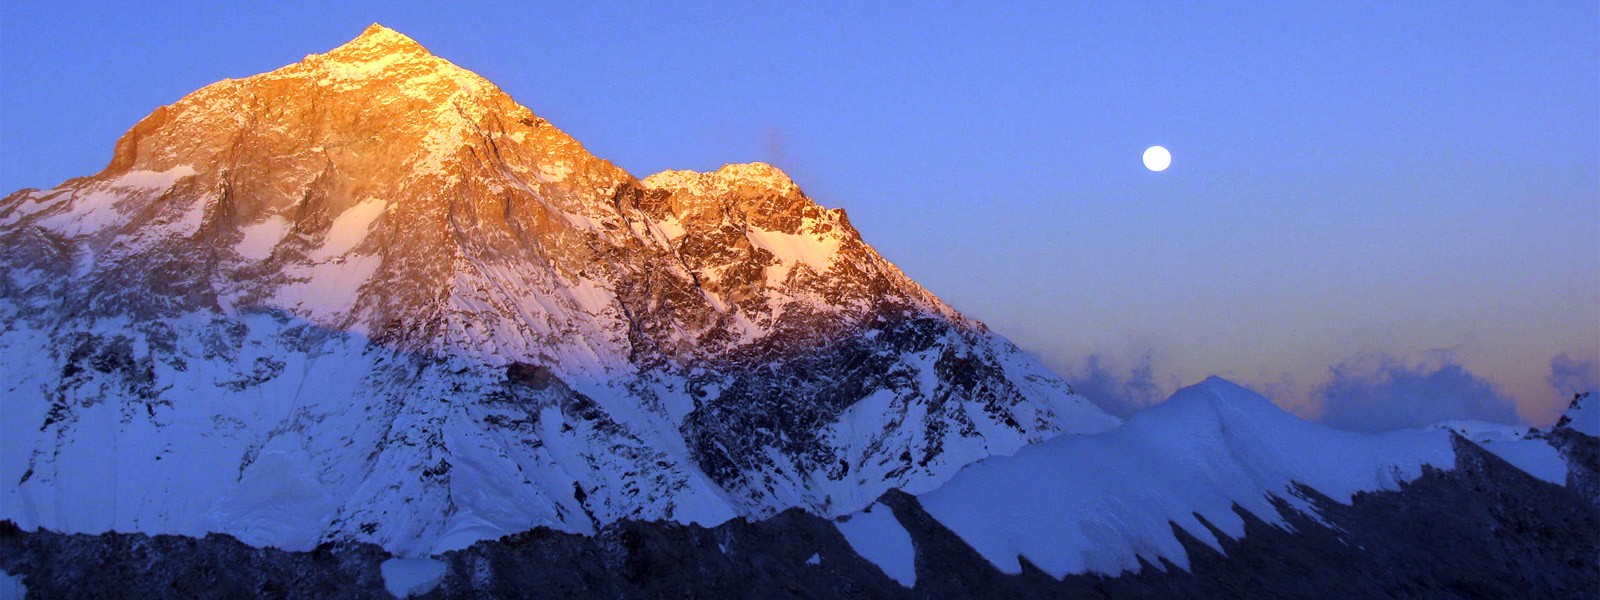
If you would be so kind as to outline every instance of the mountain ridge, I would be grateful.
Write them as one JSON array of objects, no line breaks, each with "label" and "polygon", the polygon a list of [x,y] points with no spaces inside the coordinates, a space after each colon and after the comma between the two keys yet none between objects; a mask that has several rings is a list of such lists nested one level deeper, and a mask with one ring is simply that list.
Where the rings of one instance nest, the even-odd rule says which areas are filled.
[{"label": "mountain ridge", "polygon": [[[944,488],[920,496],[889,490],[868,510],[826,520],[793,508],[762,520],[735,520],[714,526],[620,520],[585,536],[538,528],[418,560],[437,569],[416,591],[425,597],[517,596],[533,589],[574,597],[661,597],[711,593],[735,597],[1195,597],[1575,597],[1600,584],[1594,565],[1600,545],[1592,534],[1600,514],[1593,492],[1600,440],[1566,426],[1530,432],[1528,441],[1559,452],[1563,476],[1554,482],[1507,461],[1510,439],[1471,439],[1471,432],[1435,429],[1400,432],[1417,444],[1383,457],[1396,436],[1338,432],[1337,449],[1378,456],[1376,463],[1334,470],[1358,475],[1366,484],[1311,470],[1283,481],[1273,462],[1339,463],[1346,454],[1296,443],[1309,437],[1326,439],[1331,429],[1295,418],[1258,396],[1223,380],[1207,380],[1117,430],[1098,435],[1049,440],[1010,457],[993,457],[970,466]],[[0,520],[0,568],[41,593],[81,589],[83,581],[110,582],[136,590],[173,590],[205,597],[289,593],[382,597],[380,582],[400,589],[388,569],[392,554],[357,541],[325,544],[308,553],[252,548],[221,534],[201,540],[137,534],[68,535],[25,531]],[[1208,432],[1231,438],[1242,448],[1292,441],[1278,460],[1255,453],[1208,453],[1201,467],[1173,470],[1160,497],[1181,502],[1151,515],[1151,498],[1123,492],[1095,500],[1107,490],[1079,485],[1052,496],[1027,493],[1037,484],[1057,484],[1072,470],[1138,478],[1123,464],[1130,451],[1155,464],[1194,457],[1129,439],[1173,431]],[[952,510],[944,494],[972,494],[976,480],[1062,450],[1079,460],[1028,469],[1030,482],[988,485],[991,502],[964,502],[969,511]],[[1237,466],[1266,468],[1265,486],[1252,488],[1216,474]],[[972,528],[972,512],[1010,513],[1003,526]],[[1298,421],[1287,435],[1259,425]],[[1171,441],[1222,451],[1211,439]],[[1192,502],[1215,493],[1217,502]]]}]

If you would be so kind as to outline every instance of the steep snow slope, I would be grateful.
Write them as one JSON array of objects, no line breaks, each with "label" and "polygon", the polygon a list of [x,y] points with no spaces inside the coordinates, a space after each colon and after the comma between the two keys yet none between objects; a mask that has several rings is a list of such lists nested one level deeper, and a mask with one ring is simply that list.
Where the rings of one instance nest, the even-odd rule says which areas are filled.
[{"label": "steep snow slope", "polygon": [[1547,440],[1545,433],[1525,427],[1476,421],[1451,421],[1437,424],[1436,428],[1447,429],[1467,439],[1527,473],[1542,480],[1559,485],[1565,485],[1569,469],[1565,460],[1558,449]]},{"label": "steep snow slope", "polygon": [[625,518],[710,523],[797,506],[828,515],[857,511],[891,488],[929,490],[972,461],[1064,433],[1097,432],[1117,424],[1012,344],[954,311],[874,252],[840,209],[824,209],[770,164],[731,165],[710,173],[671,171],[640,180],[599,158],[485,80],[436,56],[398,32],[374,26],[345,46],[262,75],[218,82],[155,111],[123,136],[106,171],[47,190],[22,190],[0,200],[0,366],[5,418],[0,449],[0,518],[62,531],[228,532],[252,543],[302,549],[326,540],[359,539],[408,555],[432,553],[539,526],[580,533]]},{"label": "steep snow slope", "polygon": [[1234,504],[1272,524],[1282,522],[1270,499],[1277,496],[1304,511],[1311,508],[1296,486],[1301,484],[1342,503],[1359,491],[1396,489],[1399,483],[1420,477],[1424,465],[1450,470],[1456,461],[1448,429],[1366,434],[1336,430],[1298,419],[1249,390],[1215,377],[1180,391],[1164,403],[1138,413],[1117,429],[1096,435],[1057,438],[1026,448],[1011,457],[995,457],[969,466],[943,486],[918,497],[925,509],[1005,573],[1020,573],[1019,555],[1054,577],[1087,572],[1110,574],[1140,570],[1140,558],[1157,565],[1162,558],[1182,567],[1189,565],[1186,552],[1171,528],[1171,523],[1220,550],[1217,539],[1201,520],[1233,538],[1244,534],[1244,521],[1233,509]]},{"label": "steep snow slope", "polygon": [[1593,397],[1593,392],[1576,394],[1568,408],[1559,421],[1558,427],[1564,427],[1592,437],[1600,437],[1600,402]]},{"label": "steep snow slope", "polygon": [[837,522],[836,527],[845,538],[855,552],[876,565],[887,575],[908,588],[915,587],[916,575],[914,542],[904,526],[898,521],[889,507],[879,503]]}]

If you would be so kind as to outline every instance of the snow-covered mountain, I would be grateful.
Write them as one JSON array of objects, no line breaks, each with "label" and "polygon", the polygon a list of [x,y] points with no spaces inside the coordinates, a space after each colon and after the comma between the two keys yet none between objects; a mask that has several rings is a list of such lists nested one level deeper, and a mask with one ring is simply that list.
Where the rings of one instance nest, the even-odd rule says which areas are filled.
[{"label": "snow-covered mountain", "polygon": [[[24,532],[0,520],[0,580],[51,596],[115,587],[131,596],[264,597],[282,596],[478,598],[542,594],[561,597],[1033,598],[1404,597],[1558,598],[1592,596],[1600,581],[1600,440],[1565,422],[1545,431],[1463,422],[1377,435],[1339,431],[1291,416],[1253,392],[1213,377],[1103,433],[1055,438],[968,465],[941,487],[916,495],[890,490],[867,509],[830,518],[792,509],[764,519],[736,519],[711,527],[664,522],[617,521],[588,534],[530,531],[423,558],[395,558],[373,545],[339,541],[306,553],[249,547],[223,535],[196,539],[138,534],[65,535],[46,531]],[[1587,414],[1580,397],[1568,415]]]},{"label": "snow-covered mountain", "polygon": [[429,554],[537,527],[582,534],[620,519],[714,523],[796,507],[824,515],[856,512],[891,488],[928,491],[970,462],[1062,434],[1102,431],[1118,424],[1009,342],[951,309],[873,251],[840,209],[823,209],[780,170],[765,164],[730,165],[711,173],[671,171],[640,179],[601,159],[478,75],[438,58],[402,34],[374,25],[346,45],[264,74],[212,84],[152,113],[121,138],[105,171],[46,190],[22,190],[0,200],[0,390],[4,395],[0,514],[23,527],[75,532],[229,533],[251,544],[303,550],[328,540],[361,540],[400,554]]},{"label": "snow-covered mountain", "polygon": [[1453,423],[1431,428],[1371,434],[1337,430],[1293,416],[1258,394],[1223,379],[1214,377],[1176,392],[1168,401],[1135,414],[1119,428],[1098,435],[1055,438],[1026,448],[1012,456],[995,457],[970,466],[940,488],[919,496],[922,507],[1005,573],[1020,573],[1023,559],[1054,577],[1090,573],[1114,576],[1164,562],[1188,570],[1190,560],[1178,530],[1220,552],[1222,540],[1244,537],[1247,514],[1272,525],[1289,527],[1279,505],[1319,520],[1318,497],[1348,505],[1357,494],[1400,490],[1430,468],[1446,472],[1458,468],[1454,437],[1460,435],[1538,480],[1565,487],[1570,467],[1558,448],[1537,431],[1487,423]]},{"label": "snow-covered mountain", "polygon": [[0,198],[0,596],[27,588],[50,596],[113,588],[131,596],[499,596],[686,597],[911,597],[1562,596],[1600,587],[1600,419],[1586,395],[1549,431],[1464,421],[1377,435],[1337,431],[1292,417],[1255,393],[1213,377],[1119,424],[1002,337],[951,309],[873,251],[840,209],[823,209],[777,168],[760,163],[637,178],[606,162],[475,74],[432,55],[410,38],[374,24],[351,43],[268,73],[214,84],[154,112],[125,135],[103,173]]}]

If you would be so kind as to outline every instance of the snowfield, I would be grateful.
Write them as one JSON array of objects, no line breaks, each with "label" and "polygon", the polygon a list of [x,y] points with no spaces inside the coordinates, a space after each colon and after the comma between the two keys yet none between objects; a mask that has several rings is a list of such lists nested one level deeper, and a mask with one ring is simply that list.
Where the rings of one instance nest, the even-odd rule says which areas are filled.
[{"label": "snowfield", "polygon": [[1177,392],[1169,401],[1133,415],[1122,427],[1097,435],[1060,437],[1031,446],[1010,457],[993,457],[970,466],[940,488],[918,496],[925,509],[1005,573],[1021,573],[1020,556],[1054,576],[1090,572],[1112,575],[1140,569],[1139,558],[1159,566],[1161,558],[1185,568],[1189,561],[1170,524],[1217,548],[1216,539],[1201,519],[1233,538],[1244,534],[1244,520],[1232,510],[1235,505],[1273,524],[1282,522],[1270,499],[1280,498],[1305,511],[1311,506],[1294,485],[1301,484],[1343,503],[1361,491],[1397,489],[1399,483],[1419,477],[1424,466],[1452,470],[1455,459],[1449,431],[1442,429],[1366,434],[1332,429],[1294,417],[1253,392],[1216,377]]}]

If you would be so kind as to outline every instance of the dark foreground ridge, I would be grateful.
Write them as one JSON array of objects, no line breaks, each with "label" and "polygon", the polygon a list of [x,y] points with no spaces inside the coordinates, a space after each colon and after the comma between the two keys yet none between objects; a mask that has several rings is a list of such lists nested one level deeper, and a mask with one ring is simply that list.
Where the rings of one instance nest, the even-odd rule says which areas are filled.
[{"label": "dark foreground ridge", "polygon": [[[1278,528],[1244,511],[1247,535],[1234,541],[1214,530],[1224,547],[1222,554],[1175,527],[1191,558],[1190,571],[1165,563],[1115,577],[1076,574],[1058,582],[1023,560],[1023,574],[1004,575],[924,511],[915,497],[893,490],[882,499],[912,536],[916,549],[917,587],[907,590],[858,555],[829,521],[794,508],[762,521],[732,521],[715,527],[624,521],[589,537],[538,529],[439,556],[449,569],[438,587],[423,598],[546,597],[643,598],[680,597],[803,598],[1218,598],[1222,597],[1463,598],[1584,598],[1600,588],[1600,507],[1585,491],[1596,489],[1600,440],[1558,429],[1552,439],[1570,460],[1567,488],[1537,480],[1462,438],[1456,438],[1457,469],[1431,470],[1398,491],[1361,493],[1347,506],[1302,488],[1321,513],[1321,521],[1277,503],[1290,529]],[[22,531],[9,521],[0,523],[0,568],[23,580],[31,597],[308,597],[387,598],[379,566],[389,555],[371,544],[326,544],[308,553],[254,548],[222,534],[204,538],[135,534],[72,535]]]}]

